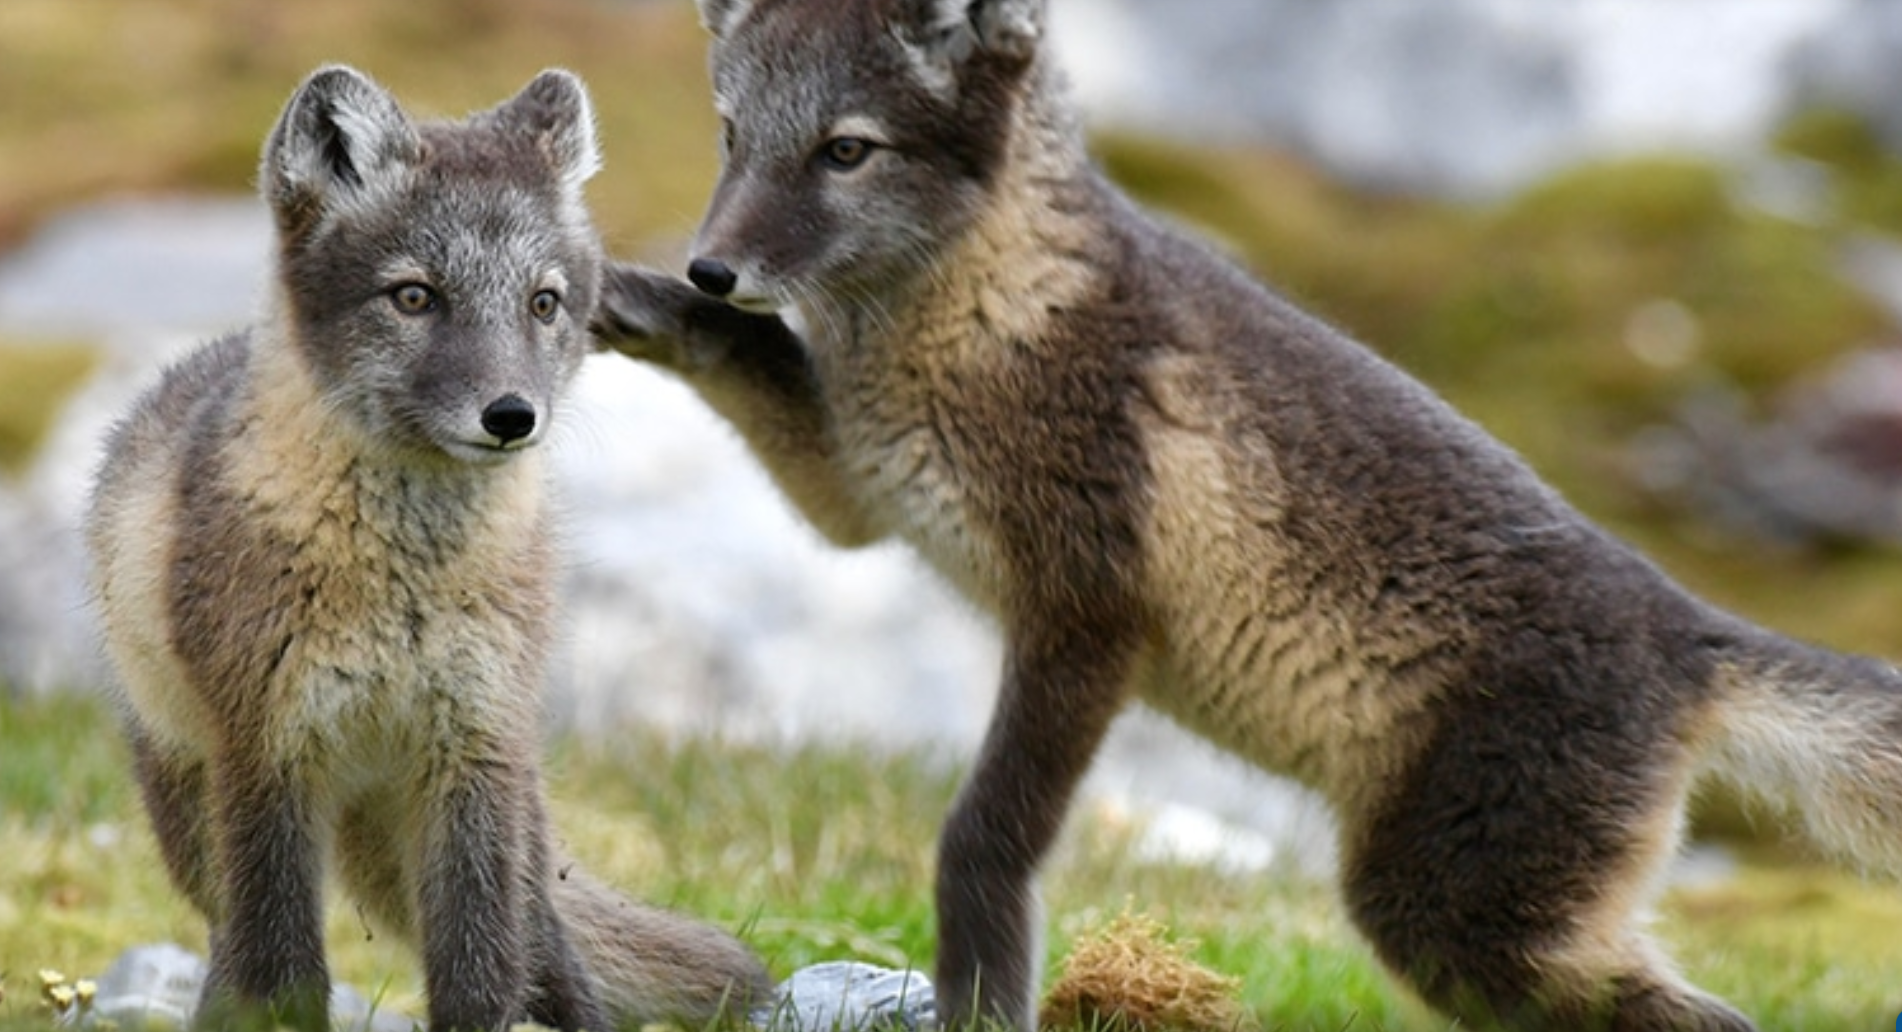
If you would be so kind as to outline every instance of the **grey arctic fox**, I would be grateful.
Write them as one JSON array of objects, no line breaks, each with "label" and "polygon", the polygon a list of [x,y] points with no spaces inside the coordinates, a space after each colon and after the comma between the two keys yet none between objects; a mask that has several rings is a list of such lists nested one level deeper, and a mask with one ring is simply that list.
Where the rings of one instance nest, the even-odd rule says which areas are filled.
[{"label": "grey arctic fox", "polygon": [[364,911],[420,949],[432,1029],[501,1029],[524,1019],[568,1030],[672,1018],[697,1026],[746,1005],[768,985],[759,961],[727,933],[623,898],[565,865],[552,843],[539,768],[540,703],[554,630],[557,563],[540,444],[586,351],[602,261],[581,192],[599,162],[588,98],[575,76],[546,71],[509,102],[456,123],[414,123],[379,85],[345,67],[318,70],[293,95],[264,148],[259,182],[276,224],[276,269],[259,325],[198,350],[167,372],[111,435],[86,527],[107,648],[120,676],[136,775],[170,875],[212,927],[200,1026],[327,1028],[328,983],[320,896],[328,859]]},{"label": "grey arctic fox", "polygon": [[986,1018],[1031,1030],[1040,950],[1035,873],[1113,716],[1137,699],[1262,769],[1299,778],[1338,815],[1343,900],[1353,921],[1391,972],[1457,1022],[1522,1029],[1747,1030],[1752,1022],[1678,976],[1636,919],[1680,840],[1684,802],[1696,776],[1711,772],[1798,814],[1818,841],[1875,871],[1902,871],[1902,678],[1891,666],[1798,644],[1711,607],[1579,515],[1505,448],[1413,379],[1264,287],[1212,250],[1139,210],[1092,164],[1046,40],[1045,0],[699,0],[723,138],[720,174],[684,282],[628,265],[609,268],[597,331],[620,351],[671,368],[734,425],[790,500],[832,541],[850,547],[896,535],[999,621],[1006,643],[1003,682],[990,729],[941,835],[937,882],[939,1011],[955,1026]]}]

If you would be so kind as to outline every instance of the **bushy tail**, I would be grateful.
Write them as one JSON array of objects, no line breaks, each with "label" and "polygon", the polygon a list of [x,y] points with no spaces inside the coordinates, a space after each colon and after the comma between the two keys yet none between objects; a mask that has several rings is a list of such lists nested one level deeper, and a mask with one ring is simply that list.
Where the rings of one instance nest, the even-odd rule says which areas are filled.
[{"label": "bushy tail", "polygon": [[1902,671],[1873,659],[1845,656],[1767,636],[1754,642],[1749,653],[1726,670],[1725,700],[1719,708],[1721,729],[1709,763],[1714,772],[1740,789],[1798,818],[1817,845],[1867,872],[1902,878]]},{"label": "bushy tail", "polygon": [[704,923],[629,899],[569,865],[554,883],[553,898],[573,944],[593,974],[601,1003],[618,1027],[631,1028],[668,1022],[690,1030],[743,1020],[751,1009],[771,999],[772,983],[761,961],[735,937]]}]

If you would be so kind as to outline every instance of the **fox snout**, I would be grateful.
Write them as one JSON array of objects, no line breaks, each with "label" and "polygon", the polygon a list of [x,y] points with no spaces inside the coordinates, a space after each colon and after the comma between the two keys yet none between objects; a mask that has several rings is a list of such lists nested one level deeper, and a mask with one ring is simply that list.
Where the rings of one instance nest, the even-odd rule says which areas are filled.
[{"label": "fox snout", "polygon": [[533,404],[516,393],[507,393],[488,404],[481,412],[480,421],[482,428],[496,439],[500,447],[507,447],[530,436],[535,430],[537,423],[537,413]]},{"label": "fox snout", "polygon": [[703,256],[692,259],[688,268],[688,279],[702,293],[744,311],[760,314],[772,314],[780,309],[781,301],[775,290],[759,277],[757,272],[742,271],[720,258]]},{"label": "fox snout", "polygon": [[732,293],[738,281],[738,274],[724,262],[716,258],[701,257],[691,260],[688,270],[688,279],[703,292],[716,298],[724,299]]}]

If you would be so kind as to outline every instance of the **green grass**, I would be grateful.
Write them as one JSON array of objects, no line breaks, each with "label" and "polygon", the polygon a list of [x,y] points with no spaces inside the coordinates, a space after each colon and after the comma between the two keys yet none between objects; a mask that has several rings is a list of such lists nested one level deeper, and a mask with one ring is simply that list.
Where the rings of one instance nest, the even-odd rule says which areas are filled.
[{"label": "green grass", "polygon": [[[695,740],[672,742],[632,730],[602,744],[560,740],[550,761],[556,821],[572,853],[601,876],[631,891],[736,929],[763,954],[778,977],[816,961],[852,958],[893,966],[930,966],[933,922],[929,901],[932,842],[957,778],[943,758],[827,747],[777,749]],[[142,819],[113,726],[95,699],[71,697],[0,703],[0,961],[0,1030],[47,1029],[35,973],[50,966],[72,976],[94,975],[129,945],[169,939],[203,951],[203,923],[169,890]],[[1160,919],[1175,936],[1196,940],[1195,960],[1243,982],[1242,1001],[1266,1031],[1437,1030],[1447,1027],[1392,987],[1354,936],[1328,888],[1294,878],[1230,876],[1199,868],[1136,862],[1121,829],[1083,810],[1076,816],[1044,878],[1051,973],[1073,940],[1129,907]],[[1659,930],[1692,978],[1761,1018],[1766,1029],[1842,1030],[1890,1027],[1902,1002],[1902,893],[1756,850],[1737,880],[1666,896]],[[413,960],[384,937],[371,937],[348,905],[334,902],[329,943],[335,974],[407,1013],[420,1013],[418,976]]]}]

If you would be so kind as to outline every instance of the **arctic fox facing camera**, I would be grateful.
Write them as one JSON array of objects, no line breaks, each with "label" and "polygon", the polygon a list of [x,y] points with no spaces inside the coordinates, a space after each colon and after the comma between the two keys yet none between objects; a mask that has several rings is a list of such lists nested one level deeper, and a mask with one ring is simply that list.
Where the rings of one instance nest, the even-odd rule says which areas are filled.
[{"label": "arctic fox facing camera", "polygon": [[1035,874],[1113,717],[1138,699],[1262,769],[1295,777],[1323,795],[1338,818],[1344,906],[1388,969],[1459,1024],[1552,1030],[1745,1032],[1752,1022],[1676,974],[1637,918],[1679,841],[1684,800],[1698,774],[1712,772],[1797,813],[1820,842],[1874,870],[1902,873],[1902,677],[1888,665],[1797,644],[1697,600],[1546,488],[1520,459],[1411,378],[1130,202],[1091,161],[1045,37],[1045,0],[699,0],[723,134],[721,168],[684,283],[625,265],[609,269],[598,327],[623,352],[673,369],[738,430],[780,487],[817,529],[842,546],[899,536],[996,619],[1005,637],[1004,679],[987,737],[941,835],[936,888],[938,1010],[954,1028],[989,1019],[1033,1030],[1040,950]]},{"label": "arctic fox facing camera", "polygon": [[769,984],[757,959],[728,934],[625,899],[557,863],[539,769],[542,694],[554,627],[558,565],[539,449],[587,350],[601,260],[581,190],[599,163],[587,93],[571,74],[546,71],[508,102],[458,123],[413,123],[382,88],[348,67],[316,71],[293,95],[265,146],[259,183],[276,222],[276,271],[261,324],[197,351],[168,371],[112,434],[85,528],[108,651],[122,680],[126,727],[144,800],[172,879],[211,924],[211,955],[198,1026],[326,1030],[329,992],[321,902],[327,855],[358,904],[421,951],[431,1029],[490,1030],[527,1020],[567,1030],[676,1019],[694,1027],[744,1008]]}]

